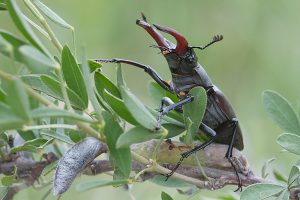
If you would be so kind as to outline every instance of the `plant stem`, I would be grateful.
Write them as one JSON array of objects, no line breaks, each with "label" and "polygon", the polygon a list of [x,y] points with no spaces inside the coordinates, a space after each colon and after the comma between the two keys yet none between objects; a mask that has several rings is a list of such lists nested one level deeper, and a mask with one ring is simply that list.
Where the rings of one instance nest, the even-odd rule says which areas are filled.
[{"label": "plant stem", "polygon": [[38,129],[44,129],[59,128],[67,129],[78,130],[77,126],[76,125],[62,124],[47,124],[45,125],[41,125],[29,126],[25,126],[23,127],[23,131],[33,130]]},{"label": "plant stem", "polygon": [[[172,177],[197,186],[203,188],[210,183],[207,181],[203,181],[193,178],[183,175],[179,174],[175,172],[172,176]],[[166,174],[172,171],[166,168],[161,166],[155,162],[154,162],[152,167],[151,169],[156,172],[162,174]],[[143,164],[147,165],[149,164],[149,160],[142,156],[132,151],[131,152],[133,159]]]}]

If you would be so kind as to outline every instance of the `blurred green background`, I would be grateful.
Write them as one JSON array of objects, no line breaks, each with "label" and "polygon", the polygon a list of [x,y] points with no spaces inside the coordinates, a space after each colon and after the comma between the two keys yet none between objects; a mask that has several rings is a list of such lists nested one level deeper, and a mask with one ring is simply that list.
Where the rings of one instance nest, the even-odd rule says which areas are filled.
[{"label": "blurred green background", "polygon": [[[197,51],[200,63],[204,66],[214,83],[227,95],[236,111],[243,130],[245,145],[245,153],[253,170],[259,175],[261,167],[266,160],[272,157],[278,158],[273,165],[277,169],[286,174],[296,158],[281,152],[281,148],[276,144],[276,139],[281,132],[266,114],[262,104],[261,95],[263,90],[270,89],[277,91],[289,99],[295,108],[299,111],[300,39],[300,1],[292,0],[288,1],[276,0],[254,1],[241,1],[237,0],[225,1],[212,0],[208,1],[198,0],[181,1],[173,0],[153,0],[149,1],[141,0],[127,0],[119,1],[99,0],[73,1],[69,0],[59,1],[44,0],[45,3],[67,21],[75,27],[78,53],[80,59],[81,47],[85,44],[89,58],[124,58],[138,61],[150,65],[158,71],[167,81],[171,78],[167,64],[162,55],[158,54],[158,49],[149,48],[148,46],[155,43],[144,30],[135,25],[135,20],[140,18],[140,11],[144,12],[150,22],[171,27],[182,33],[187,39],[190,45],[204,45],[216,34],[223,34],[224,40],[203,51]],[[123,69],[128,86],[133,90],[135,94],[147,104],[155,107],[159,107],[151,102],[151,98],[146,91],[150,77],[142,71],[133,67],[124,65]],[[130,194],[123,189],[106,188],[98,189],[83,193],[76,192],[74,188],[75,182],[72,189],[62,199],[81,199],[85,198],[94,199],[131,199]],[[172,196],[179,196],[175,189],[163,188],[150,183],[133,185],[132,195],[137,199],[158,199],[162,190],[169,192]],[[6,12],[0,12],[0,28],[19,34]],[[67,43],[71,46],[71,33],[50,22],[62,43]],[[18,199],[37,199],[43,195],[46,190],[36,191],[31,189],[17,194]],[[0,68],[8,71],[12,71],[9,60],[0,54]],[[115,65],[106,64],[103,71],[115,80]],[[204,192],[200,196],[215,196],[215,192]],[[76,182],[82,182],[88,178],[81,176]],[[227,187],[221,191],[232,191],[234,187]]]}]

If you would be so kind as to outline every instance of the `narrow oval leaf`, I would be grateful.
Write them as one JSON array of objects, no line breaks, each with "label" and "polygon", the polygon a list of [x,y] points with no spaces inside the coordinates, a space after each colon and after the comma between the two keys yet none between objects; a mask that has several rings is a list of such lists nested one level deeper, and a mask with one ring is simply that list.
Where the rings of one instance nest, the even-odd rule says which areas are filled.
[{"label": "narrow oval leaf", "polygon": [[132,115],[128,110],[124,103],[124,101],[116,97],[109,93],[105,90],[103,94],[105,96],[103,96],[106,101],[109,105],[114,111],[115,112],[122,118],[131,124],[136,125],[138,125],[138,123]]},{"label": "narrow oval leaf", "polygon": [[[39,84],[38,83],[37,79],[36,82],[37,84],[33,83],[29,78],[28,83],[29,81],[30,85],[34,85],[35,88],[38,89],[46,94],[62,101],[63,101],[63,97],[59,81],[56,80],[51,77],[46,75],[41,75],[40,78],[44,86],[45,84],[46,88],[36,85]],[[81,110],[82,110],[86,109],[88,105],[84,102],[82,98],[80,98],[78,94],[77,94],[71,89],[67,87],[67,92],[72,105],[77,108]]]},{"label": "narrow oval leaf", "polygon": [[157,83],[153,81],[150,81],[147,86],[150,96],[153,100],[156,105],[160,105],[161,101],[163,97],[168,97],[174,102],[178,102],[179,99],[178,98],[176,95],[169,92],[164,89]]},{"label": "narrow oval leaf", "polygon": [[74,28],[63,19],[59,16],[52,10],[40,1],[38,0],[32,0],[32,1],[42,13],[43,13],[51,20],[57,24],[65,28],[73,30]]},{"label": "narrow oval leaf", "polygon": [[14,146],[11,150],[11,153],[16,153],[21,151],[25,151],[36,152],[40,149],[42,149],[49,144],[53,142],[53,139],[49,140],[41,138],[37,138],[32,140],[27,141],[22,145],[15,147]]},{"label": "narrow oval leaf", "polygon": [[207,102],[207,98],[205,89],[201,87],[194,87],[194,88],[190,90],[189,94],[193,96],[193,101],[192,101],[184,105],[183,106],[183,113],[184,115],[187,132],[188,137],[191,138],[197,133],[198,133],[199,127],[200,125],[205,112]]},{"label": "narrow oval leaf", "polygon": [[121,179],[128,178],[130,174],[131,170],[131,156],[130,149],[125,147],[126,148],[117,149],[116,146],[117,141],[120,136],[123,132],[123,130],[120,126],[111,115],[107,112],[103,112],[103,116],[105,120],[105,124],[104,133],[106,137],[107,143],[109,150],[110,159],[114,165],[115,169],[114,179]]},{"label": "narrow oval leaf", "polygon": [[17,173],[16,175],[17,169],[14,165],[14,168],[12,174],[13,175],[8,175],[1,178],[1,181],[2,185],[8,187],[12,185],[17,181],[16,179]]},{"label": "narrow oval leaf", "polygon": [[266,110],[270,116],[280,128],[287,132],[294,133],[298,135],[300,135],[300,125],[299,118],[297,114],[293,109],[287,99],[284,98],[284,97],[277,93],[273,91],[265,91],[263,94],[263,100],[264,106]]},{"label": "narrow oval leaf", "polygon": [[279,193],[285,189],[283,186],[272,184],[265,184],[257,183],[259,184],[254,184],[247,187],[242,193],[240,199],[243,200],[262,200],[266,198],[274,195]]},{"label": "narrow oval leaf", "polygon": [[101,73],[97,72],[94,75],[95,87],[96,85],[97,90],[102,97],[105,89],[106,90],[109,92],[109,93],[118,98],[121,98],[121,95],[119,89],[106,77]]},{"label": "narrow oval leaf", "polygon": [[274,200],[289,200],[290,198],[289,199],[290,193],[291,192],[287,189],[286,189],[282,191],[281,194]]},{"label": "narrow oval leaf", "polygon": [[21,117],[16,115],[9,107],[1,102],[0,103],[0,130],[2,131],[12,129],[17,129],[22,128],[22,127],[25,122]]},{"label": "narrow oval leaf", "polygon": [[0,49],[0,52],[6,56],[9,57],[13,56],[14,59],[19,62],[23,62],[22,55],[19,51],[19,47],[28,44],[17,37],[10,33],[0,29],[0,34],[5,40],[11,44],[13,48],[12,49],[12,54],[11,52],[6,50]]},{"label": "narrow oval leaf", "polygon": [[65,45],[62,52],[62,68],[65,80],[69,88],[73,90],[82,100],[87,108],[88,105],[88,96],[85,85],[83,76],[77,63],[69,48]]},{"label": "narrow oval leaf", "polygon": [[277,170],[274,169],[273,172],[273,174],[275,178],[277,181],[281,181],[287,183],[287,179],[282,173]]},{"label": "narrow oval leaf", "polygon": [[51,40],[51,39],[48,33],[42,28],[30,19],[25,15],[23,15],[24,19],[35,28],[43,35],[49,40]]},{"label": "narrow oval leaf", "polygon": [[161,195],[161,200],[173,200],[173,198],[168,194],[164,192],[162,192]]},{"label": "narrow oval leaf", "polygon": [[288,181],[288,185],[291,185],[300,175],[300,167],[296,165],[294,165],[291,170],[289,176]]},{"label": "narrow oval leaf", "polygon": [[7,7],[10,15],[15,24],[19,30],[29,42],[41,51],[43,52],[47,52],[46,51],[39,39],[26,21],[23,16],[24,16],[16,2],[16,0],[7,0]]},{"label": "narrow oval leaf", "polygon": [[264,163],[264,164],[261,170],[261,174],[262,178],[265,178],[263,179],[268,178],[266,177],[270,174],[267,173],[267,169],[270,164],[274,161],[276,160],[276,158],[272,158],[268,160]]},{"label": "narrow oval leaf", "polygon": [[55,174],[53,186],[53,195],[59,195],[65,192],[70,186],[73,181],[80,172],[92,161],[100,154],[106,152],[106,146],[96,139],[91,137],[88,137],[76,144],[64,154],[62,158],[59,160]]},{"label": "narrow oval leaf", "polygon": [[157,121],[154,116],[150,113],[141,101],[127,88],[123,86],[121,86],[120,89],[122,96],[123,101],[124,99],[124,104],[135,119],[140,125],[150,130],[155,130],[157,127]]},{"label": "narrow oval leaf", "polygon": [[102,187],[108,186],[112,186],[116,187],[122,185],[127,184],[129,183],[128,179],[123,179],[125,180],[112,180],[114,181],[108,180],[101,180],[91,181],[79,184],[76,188],[78,192],[81,192],[97,188]]},{"label": "narrow oval leaf", "polygon": [[162,175],[156,175],[151,179],[150,180],[150,181],[158,185],[165,187],[178,188],[187,187],[191,187],[194,186],[178,179],[171,177],[167,180],[169,181],[165,181],[166,179],[166,177]]},{"label": "narrow oval leaf", "polygon": [[88,99],[90,100],[96,114],[98,118],[98,120],[102,120],[102,113],[101,115],[102,109],[97,99],[94,89],[95,87],[92,80],[93,80],[88,66],[88,62],[86,57],[85,52],[83,52],[82,65],[82,69],[84,80],[86,90],[88,95]]},{"label": "narrow oval leaf", "polygon": [[53,60],[49,58],[42,53],[36,49],[28,45],[24,45],[19,48],[20,53],[22,54],[24,63],[26,64],[29,69],[30,70],[34,73],[39,73],[44,74],[42,73],[47,73],[51,70],[53,70],[59,68],[59,64],[57,63]]},{"label": "narrow oval leaf", "polygon": [[300,155],[300,136],[290,133],[283,133],[278,137],[277,142],[278,144],[288,151],[295,154]]},{"label": "narrow oval leaf", "polygon": [[37,119],[49,117],[56,117],[54,118],[60,117],[71,120],[88,122],[90,123],[97,122],[89,117],[85,116],[72,112],[70,112],[66,110],[55,108],[44,107],[40,107],[31,111],[30,113],[33,119]]},{"label": "narrow oval leaf", "polygon": [[29,120],[30,118],[29,109],[30,111],[30,106],[28,96],[26,92],[23,84],[21,80],[19,79],[14,79],[14,80],[7,82],[6,88],[7,94],[6,101],[9,106],[10,104],[11,109],[16,115],[25,120]]},{"label": "narrow oval leaf", "polygon": [[68,144],[74,145],[74,143],[67,135],[63,134],[58,131],[47,130],[44,130],[40,131],[40,134],[44,136],[50,137],[51,138],[56,139]]},{"label": "narrow oval leaf", "polygon": [[161,132],[154,132],[150,130],[140,126],[137,126],[124,133],[119,137],[117,141],[116,146],[118,148],[130,147],[131,144],[139,143],[147,141],[152,139],[159,138],[162,136]]},{"label": "narrow oval leaf", "polygon": [[4,55],[9,56],[13,58],[13,46],[0,35],[0,52]]}]

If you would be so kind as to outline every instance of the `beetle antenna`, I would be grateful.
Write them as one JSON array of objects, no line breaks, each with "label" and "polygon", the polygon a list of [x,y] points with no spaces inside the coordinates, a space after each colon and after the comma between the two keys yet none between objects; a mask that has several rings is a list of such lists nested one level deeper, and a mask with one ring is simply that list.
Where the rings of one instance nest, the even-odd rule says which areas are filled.
[{"label": "beetle antenna", "polygon": [[202,50],[206,49],[208,47],[213,44],[222,40],[223,39],[223,35],[215,35],[213,38],[213,40],[204,46],[193,46],[189,47],[193,49],[194,48],[196,48]]}]

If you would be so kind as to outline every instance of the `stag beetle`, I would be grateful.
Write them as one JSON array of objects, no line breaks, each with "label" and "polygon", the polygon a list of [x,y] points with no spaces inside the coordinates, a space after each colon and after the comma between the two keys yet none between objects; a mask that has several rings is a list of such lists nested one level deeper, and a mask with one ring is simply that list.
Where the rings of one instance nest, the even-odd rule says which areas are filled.
[{"label": "stag beetle", "polygon": [[[146,18],[142,13],[142,19],[136,21],[136,24],[146,30],[157,43],[154,47],[159,48],[166,59],[170,69],[172,77],[172,80],[170,84],[163,80],[157,72],[149,66],[133,61],[121,59],[95,59],[95,61],[100,62],[125,63],[142,69],[152,77],[162,88],[175,94],[180,98],[179,102],[175,103],[170,99],[165,96],[162,100],[159,112],[161,117],[165,115],[171,110],[182,111],[182,106],[187,103],[193,100],[193,96],[188,93],[193,87],[200,86],[206,90],[207,94],[207,107],[201,124],[199,129],[207,135],[210,139],[202,144],[188,151],[181,154],[181,158],[170,174],[166,174],[167,178],[171,176],[176,170],[184,159],[188,157],[192,154],[204,148],[214,142],[228,145],[228,149],[225,156],[229,161],[234,169],[238,179],[239,183],[237,190],[242,189],[242,184],[237,170],[232,159],[232,152],[234,147],[240,150],[244,149],[242,134],[236,115],[230,103],[221,90],[213,84],[203,67],[198,62],[198,58],[194,50],[195,49],[203,50],[214,43],[222,40],[224,36],[220,35],[214,36],[211,42],[204,46],[189,46],[187,40],[179,33],[175,30],[170,28],[153,24],[154,28],[148,23]],[[177,46],[162,36],[158,30],[172,35],[177,40]]]}]

